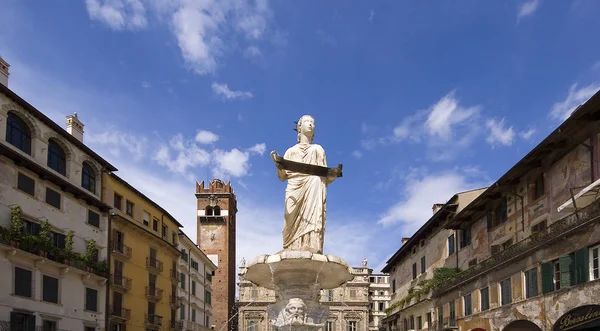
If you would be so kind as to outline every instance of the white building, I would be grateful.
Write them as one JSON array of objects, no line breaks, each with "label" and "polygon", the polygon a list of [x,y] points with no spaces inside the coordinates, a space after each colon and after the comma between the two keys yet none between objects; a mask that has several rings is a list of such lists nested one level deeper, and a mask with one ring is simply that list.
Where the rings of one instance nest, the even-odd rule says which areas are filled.
[{"label": "white building", "polygon": [[178,263],[179,281],[178,295],[181,300],[181,304],[178,311],[180,320],[184,321],[184,330],[203,331],[213,329],[212,320],[212,292],[211,285],[213,276],[217,267],[186,234],[180,231],[179,238],[179,244],[182,255]]},{"label": "white building", "polygon": [[102,172],[117,170],[83,144],[83,127],[76,114],[67,117],[67,130],[62,128],[13,92],[5,84],[8,80],[8,73],[0,86],[0,228],[0,330],[6,325],[12,325],[11,330],[34,330],[36,326],[48,330],[104,330],[106,315],[106,265],[108,233],[107,211],[111,208],[101,201]]},{"label": "white building", "polygon": [[389,304],[391,297],[390,290],[389,275],[381,273],[377,274],[372,273],[372,269],[369,269],[370,274],[369,279],[369,299],[370,303],[369,318],[369,331],[376,331],[386,327],[381,322],[386,316],[386,309],[389,308]]}]

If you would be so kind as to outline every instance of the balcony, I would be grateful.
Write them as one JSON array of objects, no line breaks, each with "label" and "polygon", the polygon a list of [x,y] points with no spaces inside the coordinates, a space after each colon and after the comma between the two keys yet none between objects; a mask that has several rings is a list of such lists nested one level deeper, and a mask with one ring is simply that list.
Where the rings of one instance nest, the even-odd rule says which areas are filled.
[{"label": "balcony", "polygon": [[187,331],[209,331],[209,328],[205,326],[203,326],[198,323],[191,321],[187,320],[185,321],[181,321],[184,322],[184,330]]},{"label": "balcony", "polygon": [[151,315],[146,314],[145,317],[145,322],[148,327],[159,328],[162,326],[162,316],[160,316],[153,314],[149,314]]},{"label": "balcony", "polygon": [[171,281],[176,282],[180,281],[179,280],[179,275],[177,270],[171,269],[169,274],[170,276]]},{"label": "balcony", "polygon": [[146,286],[145,291],[146,296],[148,300],[158,301],[162,300],[164,290],[158,288],[154,285],[149,285],[151,286]]},{"label": "balcony", "polygon": [[171,320],[169,323],[169,327],[171,331],[182,331],[183,329],[184,324],[183,321],[179,321]]},{"label": "balcony", "polygon": [[172,308],[176,309],[182,306],[182,299],[175,295],[171,294],[169,298],[169,303]]},{"label": "balcony", "polygon": [[163,262],[160,261],[155,258],[153,258],[147,257],[146,261],[146,265],[149,270],[157,272],[162,272],[163,270]]},{"label": "balcony", "polygon": [[112,252],[117,255],[118,255],[127,259],[130,259],[132,255],[132,251],[131,247],[125,245],[121,243],[121,244],[114,242],[112,246]]},{"label": "balcony", "polygon": [[123,320],[129,320],[131,316],[131,310],[129,309],[124,308],[120,306],[110,306],[110,317],[113,318]]},{"label": "balcony", "polygon": [[130,290],[132,286],[132,281],[130,278],[122,276],[122,275],[115,274],[111,274],[111,277],[112,285],[116,287],[120,288],[124,290]]},{"label": "balcony", "polygon": [[575,213],[555,222],[542,231],[533,234],[529,237],[508,247],[504,250],[493,255],[489,258],[474,266],[461,272],[452,280],[442,286],[434,292],[434,296],[438,296],[474,279],[478,278],[487,273],[500,268],[512,262],[517,261],[531,254],[541,247],[547,246],[560,239],[582,230],[590,224],[597,220],[600,215],[600,200],[596,200],[595,202],[579,210]]}]

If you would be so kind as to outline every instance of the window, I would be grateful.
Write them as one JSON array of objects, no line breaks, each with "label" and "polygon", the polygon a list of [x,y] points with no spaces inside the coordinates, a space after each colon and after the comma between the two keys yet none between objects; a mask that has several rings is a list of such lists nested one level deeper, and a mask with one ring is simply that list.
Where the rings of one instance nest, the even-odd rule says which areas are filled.
[{"label": "window", "polygon": [[455,250],[455,239],[454,234],[453,234],[448,237],[448,254],[450,255],[454,254]]},{"label": "window", "polygon": [[57,142],[51,139],[48,144],[47,165],[50,168],[63,175],[66,175],[66,158],[64,150],[59,146]]},{"label": "window", "polygon": [[100,227],[100,215],[97,213],[91,210],[88,210],[88,224],[89,224],[98,228]]},{"label": "window", "polygon": [[460,248],[466,247],[466,246],[470,245],[472,240],[471,237],[471,227],[469,224],[466,228],[462,229],[461,233]]},{"label": "window", "polygon": [[194,295],[195,297],[196,293],[196,282],[192,280],[191,283],[191,287],[192,295]]},{"label": "window", "polygon": [[471,315],[472,313],[472,298],[471,294],[468,294],[463,297],[464,301],[464,315],[467,316]]},{"label": "window", "polygon": [[114,193],[113,202],[114,207],[119,210],[122,210],[122,196],[116,193]]},{"label": "window", "polygon": [[174,230],[172,233],[172,244],[175,245],[177,244],[177,234]]},{"label": "window", "polygon": [[45,198],[46,203],[58,209],[61,209],[61,194],[56,191],[48,187],[46,187],[46,200]]},{"label": "window", "polygon": [[426,271],[426,259],[424,255],[421,259],[421,274],[425,273]]},{"label": "window", "polygon": [[418,316],[416,320],[417,322],[417,330],[419,330],[423,328],[422,321],[422,317],[420,316]]},{"label": "window", "polygon": [[162,227],[162,238],[165,239],[167,238],[168,234],[167,235],[168,231],[167,226],[163,224]]},{"label": "window", "polygon": [[197,264],[199,263],[194,260],[195,259],[190,259],[190,261],[191,267],[197,271],[198,271],[199,265]]},{"label": "window", "polygon": [[153,229],[154,231],[158,231],[158,226],[159,222],[155,217],[153,220]]},{"label": "window", "polygon": [[253,299],[257,299],[258,297],[258,289],[254,288],[252,289],[251,290],[251,298]]},{"label": "window", "polygon": [[196,320],[196,310],[194,309],[192,309],[192,321],[195,322]]},{"label": "window", "polygon": [[10,329],[12,330],[35,331],[35,321],[36,319],[35,315],[18,312],[12,311],[10,314]]},{"label": "window", "polygon": [[436,323],[440,326],[443,326],[444,324],[443,311],[443,307],[438,307],[438,323]]},{"label": "window", "polygon": [[351,289],[350,292],[350,298],[356,298],[357,294],[357,293],[356,289]]},{"label": "window", "polygon": [[31,155],[31,133],[29,128],[25,122],[18,116],[9,111],[7,120],[6,137],[6,141],[24,152]]},{"label": "window", "polygon": [[507,212],[507,201],[506,197],[502,197],[500,204],[496,207],[495,217],[496,215],[496,221],[494,225],[500,224],[501,223],[507,220],[508,217]]},{"label": "window", "polygon": [[132,217],[133,217],[134,204],[131,201],[127,200],[126,201],[126,214]]},{"label": "window", "polygon": [[410,329],[413,330],[414,330],[415,326],[415,321],[414,316],[410,316],[409,325],[410,325]]},{"label": "window", "polygon": [[205,290],[205,302],[209,305],[211,305],[212,301],[212,293],[207,290]]},{"label": "window", "polygon": [[34,179],[20,172],[18,174],[17,184],[17,188],[22,191],[32,196],[35,196],[35,183]]},{"label": "window", "polygon": [[379,304],[379,311],[385,311],[385,304],[386,303],[382,302],[377,303]]},{"label": "window", "polygon": [[220,216],[221,214],[221,210],[219,206],[215,206],[213,210],[214,211],[214,215],[216,216]]},{"label": "window", "polygon": [[143,214],[143,223],[145,226],[149,226],[150,214],[148,212],[144,211]]},{"label": "window", "polygon": [[599,246],[593,247],[590,249],[591,253],[589,255],[589,264],[590,276],[590,280],[595,280],[600,279],[600,271],[599,267],[600,259],[599,261],[600,249],[600,244]]},{"label": "window", "polygon": [[525,285],[525,297],[528,298],[534,297],[538,295],[537,268],[532,268],[532,269],[525,271],[524,275]]},{"label": "window", "polygon": [[55,321],[47,320],[43,320],[42,325],[42,331],[57,331],[57,322]]},{"label": "window", "polygon": [[188,262],[188,254],[185,249],[181,249],[181,258],[186,262]]},{"label": "window", "polygon": [[512,298],[511,279],[509,278],[506,279],[501,281],[500,284],[500,289],[501,305],[504,305],[509,304],[512,302]]},{"label": "window", "polygon": [[452,326],[456,326],[456,312],[455,301],[450,301],[449,304],[449,325]]},{"label": "window", "polygon": [[326,325],[325,331],[333,331],[333,321],[328,321],[327,320]]},{"label": "window", "polygon": [[546,228],[546,224],[547,224],[546,220],[544,220],[532,226],[531,229],[532,234],[535,233],[537,233],[544,232]]},{"label": "window", "polygon": [[481,301],[480,308],[481,306],[481,311],[485,311],[489,309],[489,287],[485,287],[485,288],[480,289],[480,295]]},{"label": "window", "polygon": [[86,288],[85,295],[85,310],[92,311],[97,311],[97,301],[98,291],[94,289],[88,288]]},{"label": "window", "polygon": [[417,275],[417,265],[415,262],[412,266],[412,273],[413,279],[416,279]]},{"label": "window", "polygon": [[251,331],[256,331],[256,322],[254,321],[250,321],[249,324],[248,330]]},{"label": "window", "polygon": [[395,280],[396,279],[392,280],[392,293],[395,293],[396,291],[396,284]]},{"label": "window", "polygon": [[[96,331],[96,329],[97,328],[93,327],[86,326],[84,330],[87,331]],[[124,330],[124,327],[120,328],[122,329],[118,329],[118,331]]]},{"label": "window", "polygon": [[28,270],[17,267],[15,267],[14,282],[14,294],[18,296],[33,298],[32,287],[32,271]]},{"label": "window", "polygon": [[181,304],[180,309],[180,320],[185,320],[185,304]]},{"label": "window", "polygon": [[89,191],[93,193],[95,193],[96,185],[96,175],[94,171],[90,165],[86,162],[84,162],[82,168],[82,187]]},{"label": "window", "polygon": [[545,192],[544,181],[544,177],[542,173],[535,181],[534,184],[533,196],[533,200],[536,200],[542,197]]},{"label": "window", "polygon": [[348,327],[347,331],[357,331],[357,321],[348,321]]},{"label": "window", "polygon": [[186,276],[183,272],[181,273],[180,274],[180,287],[183,289],[185,289],[185,284]]},{"label": "window", "polygon": [[51,242],[52,246],[56,248],[63,249],[65,248],[65,242],[66,236],[63,234],[52,232],[51,233]]},{"label": "window", "polygon": [[590,268],[590,258],[593,262],[593,258],[594,250],[590,255],[588,248],[586,247],[567,255],[559,257],[559,259],[542,264],[542,289],[544,294],[550,292],[560,289],[587,282],[593,272],[593,268]]},{"label": "window", "polygon": [[58,299],[59,288],[58,279],[56,278],[45,275],[43,275],[42,284],[42,300],[46,302],[58,303]]},{"label": "window", "polygon": [[328,301],[333,301],[334,299],[334,297],[333,290],[328,290]]},{"label": "window", "polygon": [[432,322],[432,313],[430,312],[429,311],[426,315],[426,319],[428,324],[426,325],[430,328],[432,328],[433,327]]}]

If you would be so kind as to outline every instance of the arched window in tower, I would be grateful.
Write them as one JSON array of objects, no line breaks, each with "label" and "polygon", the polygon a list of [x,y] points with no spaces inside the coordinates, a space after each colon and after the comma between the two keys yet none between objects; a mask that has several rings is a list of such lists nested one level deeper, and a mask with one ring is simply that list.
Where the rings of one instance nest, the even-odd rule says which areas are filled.
[{"label": "arched window in tower", "polygon": [[209,206],[208,205],[205,209],[205,216],[213,216],[213,207]]},{"label": "arched window in tower", "polygon": [[95,193],[96,185],[96,176],[95,172],[91,166],[86,162],[83,163],[82,172],[82,184],[81,182],[82,187],[93,193]]},{"label": "arched window in tower", "polygon": [[249,324],[249,326],[248,331],[256,331],[256,323],[253,321],[252,320]]},{"label": "arched window in tower", "polygon": [[26,153],[31,155],[31,132],[27,124],[18,116],[12,112],[8,112],[7,124],[6,129],[6,141]]},{"label": "arched window in tower", "polygon": [[220,216],[221,214],[221,210],[219,206],[215,206],[213,209],[213,214],[216,216]]},{"label": "arched window in tower", "polygon": [[48,144],[47,166],[61,174],[66,176],[66,158],[64,150],[60,146],[55,140],[51,139]]}]

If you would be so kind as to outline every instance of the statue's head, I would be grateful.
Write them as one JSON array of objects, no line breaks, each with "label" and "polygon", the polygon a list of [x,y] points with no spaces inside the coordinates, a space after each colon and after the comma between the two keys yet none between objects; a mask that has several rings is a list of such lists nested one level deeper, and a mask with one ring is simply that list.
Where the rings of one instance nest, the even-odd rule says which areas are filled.
[{"label": "statue's head", "polygon": [[302,299],[298,298],[290,298],[288,302],[285,309],[291,315],[304,316],[305,314],[306,309],[306,305]]},{"label": "statue's head", "polygon": [[298,120],[296,130],[298,133],[298,142],[300,142],[300,138],[302,134],[310,138],[311,142],[314,137],[315,122],[313,117],[310,115],[304,115]]}]

